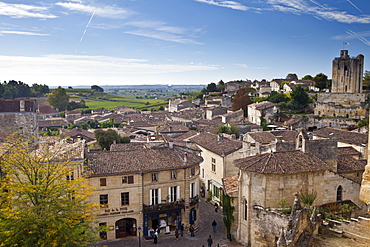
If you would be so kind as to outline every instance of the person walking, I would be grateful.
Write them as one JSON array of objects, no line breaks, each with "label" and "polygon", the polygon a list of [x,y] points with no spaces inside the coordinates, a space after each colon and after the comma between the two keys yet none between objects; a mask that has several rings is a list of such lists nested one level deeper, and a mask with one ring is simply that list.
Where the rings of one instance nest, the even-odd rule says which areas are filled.
[{"label": "person walking", "polygon": [[157,244],[158,238],[158,234],[157,229],[154,234],[154,242],[152,243]]},{"label": "person walking", "polygon": [[177,242],[179,239],[179,232],[177,228],[175,231],[175,235]]},{"label": "person walking", "polygon": [[184,223],[182,223],[180,227],[180,233],[183,238],[184,228]]},{"label": "person walking", "polygon": [[214,205],[215,211],[217,214],[218,210],[218,205],[217,201]]},{"label": "person walking", "polygon": [[212,247],[213,241],[213,240],[212,238],[210,234],[208,240],[207,238],[208,247]]},{"label": "person walking", "polygon": [[215,219],[212,223],[213,232],[216,232],[217,221],[216,223]]},{"label": "person walking", "polygon": [[190,225],[189,230],[191,234],[191,237],[194,237],[195,236],[194,232],[195,230],[193,226],[194,225]]}]

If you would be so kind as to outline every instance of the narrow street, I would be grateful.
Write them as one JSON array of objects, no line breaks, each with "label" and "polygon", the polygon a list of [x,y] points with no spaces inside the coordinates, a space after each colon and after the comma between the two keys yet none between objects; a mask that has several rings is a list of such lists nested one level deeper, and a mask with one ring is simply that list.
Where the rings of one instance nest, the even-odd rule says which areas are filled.
[{"label": "narrow street", "polygon": [[[217,214],[215,212],[213,204],[205,202],[205,198],[202,198],[200,204],[200,227],[195,233],[195,237],[190,237],[190,233],[184,231],[184,237],[180,236],[178,242],[173,234],[169,235],[160,234],[158,240],[158,244],[156,245],[153,244],[153,240],[145,240],[143,237],[141,240],[141,247],[153,246],[170,247],[185,247],[189,246],[194,247],[200,247],[204,246],[207,247],[207,240],[210,234],[212,236],[213,242],[212,247],[234,247],[243,246],[238,244],[234,241],[229,241],[226,237],[226,231],[222,219],[222,210],[219,209]],[[103,241],[99,242],[94,246],[105,247],[134,247],[139,246],[139,237],[128,237],[123,239],[111,241]],[[215,219],[217,223],[217,228],[215,233],[213,232],[212,227],[212,223]]]}]

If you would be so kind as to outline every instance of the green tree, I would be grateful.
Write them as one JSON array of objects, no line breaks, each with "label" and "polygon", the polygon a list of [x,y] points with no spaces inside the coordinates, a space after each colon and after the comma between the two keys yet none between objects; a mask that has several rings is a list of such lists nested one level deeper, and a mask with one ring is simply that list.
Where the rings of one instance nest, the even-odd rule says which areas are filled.
[{"label": "green tree", "polygon": [[325,74],[321,73],[318,74],[312,79],[314,82],[315,87],[319,88],[321,90],[325,88],[327,88],[328,84],[328,78]]},{"label": "green tree", "polygon": [[47,101],[52,107],[60,111],[64,111],[66,110],[69,103],[69,96],[66,92],[66,90],[60,87],[56,88],[58,89],[53,90],[51,94],[48,96]]},{"label": "green tree", "polygon": [[100,92],[104,92],[104,89],[101,87],[96,85],[92,85],[94,86],[91,86],[91,90],[94,90]]},{"label": "green tree", "polygon": [[99,130],[95,130],[94,133],[99,145],[101,146],[101,150],[110,150],[110,147],[114,142],[119,143],[128,143],[130,142],[129,139],[121,137],[115,130],[111,129],[106,130],[106,131],[98,129]]},{"label": "green tree", "polygon": [[217,85],[216,90],[216,91],[221,92],[223,92],[225,89],[225,82],[224,84],[223,80],[220,80]]},{"label": "green tree", "polygon": [[298,86],[294,88],[290,95],[292,95],[291,96],[290,107],[288,107],[294,110],[306,108],[309,102],[309,96],[305,90],[299,84]]},{"label": "green tree", "polygon": [[283,93],[279,93],[275,91],[272,91],[270,95],[267,99],[269,101],[275,103],[288,102],[289,100],[289,98]]},{"label": "green tree", "polygon": [[363,77],[363,89],[368,90],[370,89],[370,71],[366,70],[365,71]]},{"label": "green tree", "polygon": [[74,168],[79,161],[74,161],[57,148],[51,149],[44,147],[41,151],[32,143],[14,139],[4,145],[3,154],[1,158],[1,170],[3,175],[0,182],[0,245],[6,247],[18,246],[29,247],[64,246],[85,246],[87,242],[93,241],[95,233],[91,227],[95,212],[96,205],[86,201],[91,194],[92,190],[83,176],[76,173]]},{"label": "green tree", "polygon": [[235,111],[243,108],[244,116],[247,116],[247,107],[251,102],[251,100],[248,94],[247,88],[240,88],[237,92],[232,101],[232,110]]},{"label": "green tree", "polygon": [[235,207],[231,205],[232,199],[232,198],[225,194],[224,194],[222,198],[223,214],[223,221],[226,229],[227,237],[230,241],[231,239],[231,227],[234,220],[234,218],[233,214],[235,210]]},{"label": "green tree", "polygon": [[306,76],[302,77],[302,80],[311,80],[314,78],[310,75],[304,75]]},{"label": "green tree", "polygon": [[211,83],[209,84],[208,84],[206,89],[208,93],[209,92],[215,92],[217,89],[217,87],[215,83]]}]

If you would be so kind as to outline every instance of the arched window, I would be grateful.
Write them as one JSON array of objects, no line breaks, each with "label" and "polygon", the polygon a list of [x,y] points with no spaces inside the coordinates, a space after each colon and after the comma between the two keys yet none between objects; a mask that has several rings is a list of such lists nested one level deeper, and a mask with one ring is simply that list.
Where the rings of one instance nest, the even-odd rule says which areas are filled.
[{"label": "arched window", "polygon": [[337,189],[337,201],[342,201],[342,194],[343,190],[341,184]]}]

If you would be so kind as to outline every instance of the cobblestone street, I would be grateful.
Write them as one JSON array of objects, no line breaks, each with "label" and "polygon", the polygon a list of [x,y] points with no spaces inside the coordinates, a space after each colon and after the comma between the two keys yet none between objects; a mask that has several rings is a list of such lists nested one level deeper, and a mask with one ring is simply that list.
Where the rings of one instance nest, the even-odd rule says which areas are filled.
[{"label": "cobblestone street", "polygon": [[[156,245],[153,244],[153,240],[145,240],[143,237],[141,240],[141,246],[144,247],[150,246],[171,247],[178,247],[176,246],[187,247],[189,246],[194,247],[200,247],[204,246],[207,247],[207,240],[210,234],[212,236],[213,242],[212,247],[236,247],[243,246],[238,244],[234,241],[229,241],[226,237],[226,231],[224,225],[222,221],[222,213],[220,208],[217,214],[214,210],[213,204],[209,203],[206,203],[204,198],[202,198],[200,204],[200,227],[195,233],[195,237],[190,237],[190,233],[184,231],[184,237],[180,236],[177,242],[174,234],[168,235],[160,234],[158,240],[158,244]],[[130,237],[122,239],[111,241],[103,241],[99,242],[94,246],[104,247],[102,246],[111,247],[134,247],[139,246],[139,241],[138,237]],[[212,220],[216,220],[217,224],[217,229],[215,233],[212,231]]]}]

